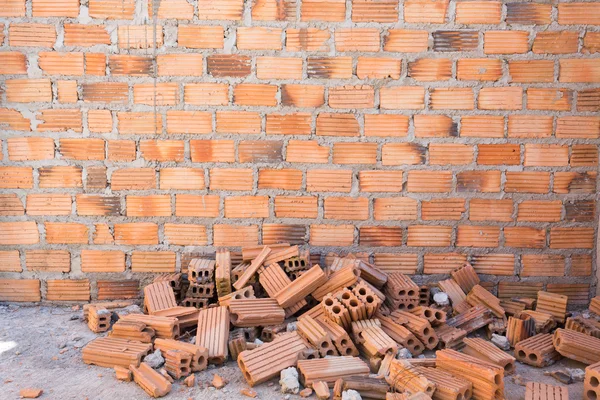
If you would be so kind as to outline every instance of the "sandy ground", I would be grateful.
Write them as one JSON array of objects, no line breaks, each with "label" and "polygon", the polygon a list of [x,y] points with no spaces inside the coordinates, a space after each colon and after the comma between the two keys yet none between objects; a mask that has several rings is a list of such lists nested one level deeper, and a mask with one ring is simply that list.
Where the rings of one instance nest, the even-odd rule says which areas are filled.
[{"label": "sandy ground", "polygon": [[[21,388],[40,388],[44,390],[43,399],[100,399],[104,400],[125,399],[146,399],[150,398],[136,383],[116,381],[113,370],[84,364],[81,358],[81,347],[98,336],[90,331],[81,319],[81,311],[74,311],[69,307],[26,307],[0,305],[0,400],[19,399],[18,393]],[[241,389],[248,387],[235,363],[230,362],[224,366],[217,368],[212,367],[206,371],[196,374],[198,385],[192,389],[175,382],[172,392],[165,399],[249,399],[240,394]],[[564,368],[585,368],[583,364],[563,359],[562,361],[544,370],[534,368],[517,363],[517,373],[523,382],[532,381],[560,384],[552,378],[544,375],[544,371]],[[278,381],[274,381],[254,387],[259,399],[283,399],[286,395],[280,394]],[[507,400],[524,399],[525,388],[513,382],[513,376],[505,377]],[[218,390],[208,386],[215,372],[230,382],[225,388]],[[581,399],[583,390],[582,382],[569,385],[570,399]],[[289,400],[300,399],[299,395],[290,395]]]}]

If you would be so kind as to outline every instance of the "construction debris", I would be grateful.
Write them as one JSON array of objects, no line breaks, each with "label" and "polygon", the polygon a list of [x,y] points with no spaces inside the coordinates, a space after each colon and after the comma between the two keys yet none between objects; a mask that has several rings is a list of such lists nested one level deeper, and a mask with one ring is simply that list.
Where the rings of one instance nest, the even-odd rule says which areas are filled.
[{"label": "construction debris", "polygon": [[[385,273],[358,255],[338,256],[328,254],[326,268],[321,268],[306,251],[284,244],[243,248],[240,256],[223,249],[218,250],[215,259],[193,258],[187,266],[187,273],[162,274],[144,288],[144,307],[147,314],[119,312],[117,306],[130,307],[132,303],[96,303],[83,308],[90,330],[98,333],[108,331],[108,336],[94,340],[83,349],[84,362],[114,369],[116,378],[125,381],[135,380],[150,396],[160,397],[171,391],[171,383],[181,379],[184,385],[194,387],[196,379],[193,373],[205,370],[209,364],[221,365],[230,358],[236,361],[247,383],[254,386],[278,377],[282,393],[310,396],[314,392],[318,399],[328,399],[333,388],[333,399],[498,399],[504,397],[504,376],[515,372],[516,361],[543,368],[564,356],[590,365],[585,372],[586,396],[591,399],[599,395],[600,355],[600,299],[593,299],[589,312],[575,315],[567,314],[567,296],[539,290],[536,299],[526,297],[496,298],[487,282],[481,282],[472,265],[466,264],[452,272],[450,278],[433,284],[419,285],[401,272]],[[556,399],[567,399],[565,388],[529,382],[527,386],[528,399],[546,395]],[[565,383],[580,381],[568,371],[556,370],[551,375]],[[211,385],[219,390],[228,383],[215,373]],[[417,358],[426,350],[436,351],[435,358]],[[247,388],[239,392],[244,396],[255,397],[257,392]],[[508,351],[514,346],[514,358]]]}]

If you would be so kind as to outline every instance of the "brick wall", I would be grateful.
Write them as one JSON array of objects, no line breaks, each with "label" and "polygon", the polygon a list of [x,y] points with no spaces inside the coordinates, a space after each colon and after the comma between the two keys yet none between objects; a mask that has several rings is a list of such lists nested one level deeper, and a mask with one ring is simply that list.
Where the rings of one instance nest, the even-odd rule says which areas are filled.
[{"label": "brick wall", "polygon": [[153,273],[183,270],[192,255],[214,253],[215,248],[283,242],[310,246],[315,253],[352,251],[370,259],[383,270],[396,270],[433,280],[469,259],[501,297],[531,294],[541,288],[571,295],[572,304],[584,304],[595,287],[596,193],[600,125],[600,3],[436,0],[167,0],[35,0],[0,0],[1,159],[0,172],[0,300],[82,300],[131,297]]}]

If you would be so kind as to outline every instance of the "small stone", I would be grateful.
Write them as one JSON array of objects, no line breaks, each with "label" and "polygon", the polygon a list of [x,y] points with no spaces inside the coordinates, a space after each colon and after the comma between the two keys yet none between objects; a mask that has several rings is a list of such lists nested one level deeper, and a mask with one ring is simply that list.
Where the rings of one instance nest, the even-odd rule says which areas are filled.
[{"label": "small stone", "polygon": [[15,354],[15,355],[19,355],[22,353],[20,351],[16,351]]},{"label": "small stone", "polygon": [[287,324],[286,329],[287,332],[292,332],[297,330],[297,322],[291,322]]},{"label": "small stone", "polygon": [[43,393],[43,389],[31,388],[27,388],[25,389],[21,389],[18,395],[22,398],[38,398]]},{"label": "small stone", "polygon": [[287,394],[289,395],[284,396],[284,400],[289,400],[291,397],[291,395]]},{"label": "small stone", "polygon": [[240,390],[240,394],[247,397],[256,398],[258,394],[257,393],[257,392],[251,389],[247,388],[244,388]]},{"label": "small stone", "polygon": [[521,386],[526,386],[526,382],[521,376],[521,375],[516,374],[518,375],[514,375],[512,379],[513,379],[513,383],[514,383]]},{"label": "small stone", "polygon": [[281,385],[281,393],[288,393],[297,394],[300,389],[300,385],[298,379],[298,373],[295,367],[290,367],[281,371],[279,384]]},{"label": "small stone", "polygon": [[164,364],[165,360],[162,355],[160,350],[158,348],[155,352],[150,354],[145,357],[143,361],[147,363],[151,368],[155,369],[159,368]]},{"label": "small stone", "polygon": [[348,390],[342,392],[342,400],[362,400],[360,393],[354,390]]},{"label": "small stone", "polygon": [[272,382],[268,382],[267,385],[269,387],[273,387],[274,385],[274,383]]},{"label": "small stone", "polygon": [[585,371],[581,369],[577,368],[572,369],[570,368],[565,369],[568,371],[574,383],[575,382],[583,382],[585,379]]},{"label": "small stone", "polygon": [[409,359],[413,358],[411,353],[408,349],[404,348],[400,348],[397,353],[396,359]]},{"label": "small stone", "polygon": [[492,334],[491,342],[499,348],[505,351],[509,351],[510,349],[510,343],[506,337],[495,333]]},{"label": "small stone", "polygon": [[443,292],[438,292],[440,293],[436,293],[433,297],[434,302],[438,305],[441,306],[445,306],[450,304],[449,301],[448,295],[447,294]]},{"label": "small stone", "polygon": [[80,316],[76,315],[72,315],[70,318],[71,321],[78,320],[80,319]]},{"label": "small stone", "polygon": [[311,396],[313,392],[311,388],[305,388],[299,392],[300,397],[305,398],[309,397]]},{"label": "small stone", "polygon": [[257,338],[254,340],[254,344],[257,346],[260,346],[264,344],[264,342]]},{"label": "small stone", "polygon": [[192,374],[190,375],[184,379],[183,383],[188,387],[192,387],[195,386],[196,377],[195,374]]},{"label": "small stone", "polygon": [[227,382],[226,380],[217,374],[214,374],[213,379],[211,383],[213,387],[214,387],[217,389],[221,389],[226,386]]}]

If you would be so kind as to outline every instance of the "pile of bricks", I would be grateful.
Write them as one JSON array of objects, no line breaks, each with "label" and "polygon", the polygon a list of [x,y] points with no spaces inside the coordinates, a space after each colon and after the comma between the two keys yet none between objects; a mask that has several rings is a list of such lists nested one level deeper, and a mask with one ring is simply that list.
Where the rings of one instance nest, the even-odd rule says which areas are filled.
[{"label": "pile of bricks", "polygon": [[[300,384],[317,393],[320,399],[332,397],[339,400],[345,390],[355,390],[367,398],[384,399],[504,399],[504,379],[515,372],[517,361],[538,367],[545,367],[564,357],[589,365],[585,389],[590,399],[598,393],[597,382],[600,360],[600,331],[599,298],[594,299],[587,312],[575,316],[567,311],[567,296],[541,291],[534,297],[516,296],[508,300],[501,300],[487,290],[472,266],[468,263],[452,272],[450,278],[436,283],[420,285],[402,273],[387,273],[351,254],[344,257],[333,256],[325,268],[312,263],[309,253],[287,243],[274,246],[244,247],[242,262],[232,266],[229,251],[220,249],[215,259],[197,258],[190,261],[186,274],[166,274],[157,276],[144,290],[144,314],[121,315],[112,311],[124,303],[100,303],[88,305],[84,309],[89,328],[98,333],[109,331],[108,336],[95,339],[83,349],[83,362],[116,369],[117,379],[134,380],[150,395],[158,397],[168,393],[174,380],[186,378],[185,383],[194,385],[194,372],[206,369],[208,364],[221,365],[230,359],[236,361],[247,384],[254,386],[278,377],[285,368],[296,367]],[[527,387],[528,396],[539,396],[544,393],[568,399],[568,389],[532,382]],[[159,350],[166,361],[164,368],[156,371],[143,360],[154,350]],[[514,347],[514,357],[496,341],[483,339],[479,334],[489,339],[505,335],[507,346]],[[400,358],[407,351],[415,357],[425,353],[431,358]]]}]

